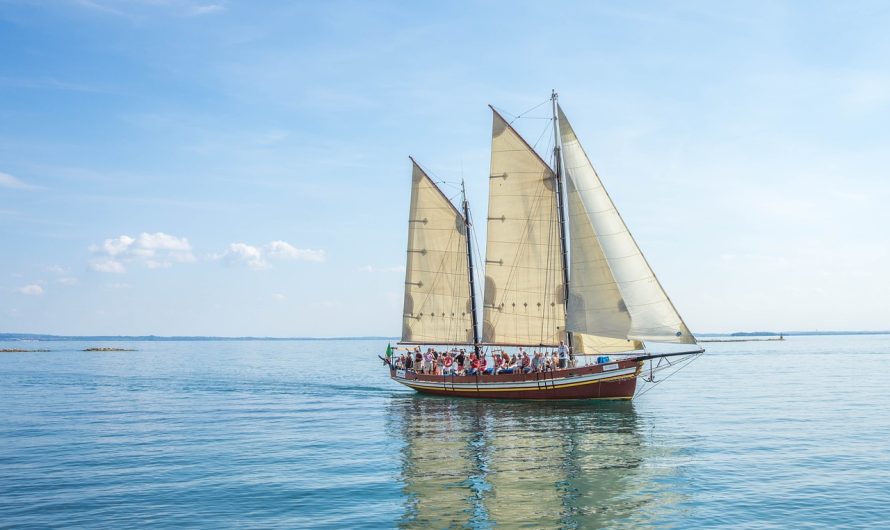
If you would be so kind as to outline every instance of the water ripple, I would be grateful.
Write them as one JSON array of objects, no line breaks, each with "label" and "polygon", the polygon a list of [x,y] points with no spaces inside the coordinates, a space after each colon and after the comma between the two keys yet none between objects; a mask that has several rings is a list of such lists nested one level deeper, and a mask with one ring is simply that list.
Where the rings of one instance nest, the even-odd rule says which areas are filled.
[{"label": "water ripple", "polygon": [[[716,343],[683,373],[632,403],[483,401],[420,396],[389,381],[376,356],[386,345],[381,341],[206,343],[139,343],[139,352],[81,352],[82,343],[57,343],[53,351],[0,355],[0,527],[69,528],[134,527],[380,528],[460,528],[831,527],[882,528],[890,518],[890,387],[882,379],[890,365],[890,337],[795,337],[783,343]],[[337,371],[319,359],[336,358]]]}]

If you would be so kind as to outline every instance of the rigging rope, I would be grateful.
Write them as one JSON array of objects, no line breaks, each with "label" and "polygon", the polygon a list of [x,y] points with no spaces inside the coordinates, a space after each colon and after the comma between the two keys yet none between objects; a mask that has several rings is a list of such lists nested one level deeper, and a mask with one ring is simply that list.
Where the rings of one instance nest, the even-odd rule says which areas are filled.
[{"label": "rigging rope", "polygon": [[551,102],[550,98],[517,115],[498,109],[498,113],[499,112],[513,116],[513,119],[509,122],[512,126],[512,123],[521,118],[528,119],[552,119],[550,118],[525,117],[524,115],[537,109],[546,104]]},{"label": "rigging rope", "polygon": [[[677,369],[658,381],[652,382],[649,386],[635,394],[634,399],[638,398],[668,379],[683,369],[691,364],[691,362],[698,358],[703,353],[699,353],[695,354],[691,354],[688,358],[682,358],[677,362],[661,369],[662,370],[675,366],[679,366]],[[656,372],[660,371],[657,366],[653,369]],[[650,368],[651,366],[651,359],[650,361]]]},{"label": "rigging rope", "polygon": [[[545,127],[532,146],[534,148],[536,148],[538,143],[542,140],[541,139],[545,137],[546,134],[550,132],[552,127],[550,123],[548,123]],[[548,149],[552,146],[548,142],[547,146],[548,150],[552,150],[553,149]]]}]

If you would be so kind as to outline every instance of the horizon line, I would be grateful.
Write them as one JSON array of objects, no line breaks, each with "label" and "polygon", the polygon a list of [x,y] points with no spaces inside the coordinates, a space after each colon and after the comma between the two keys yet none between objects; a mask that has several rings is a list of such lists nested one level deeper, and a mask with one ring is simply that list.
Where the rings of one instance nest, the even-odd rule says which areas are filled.
[{"label": "horizon line", "polygon": [[[76,340],[80,339],[99,340],[130,340],[137,339],[149,341],[154,340],[164,341],[191,340],[252,341],[258,341],[262,340],[277,341],[300,340],[304,341],[345,340],[401,340],[398,336],[375,335],[334,336],[327,337],[303,336],[280,337],[274,336],[254,336],[250,335],[238,336],[192,335],[65,335],[38,333],[25,333],[3,332],[0,336],[0,340],[15,340],[19,339],[34,340]],[[709,332],[694,334],[699,337],[714,336],[730,336],[738,334],[755,335],[781,335],[792,336],[821,335],[873,335],[890,334],[890,330],[792,330],[790,331],[753,331]]]}]

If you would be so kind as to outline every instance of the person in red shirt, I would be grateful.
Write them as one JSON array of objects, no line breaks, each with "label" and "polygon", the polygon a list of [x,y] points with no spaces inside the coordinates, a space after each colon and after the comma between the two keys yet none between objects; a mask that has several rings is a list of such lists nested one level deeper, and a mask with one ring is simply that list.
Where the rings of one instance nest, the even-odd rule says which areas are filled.
[{"label": "person in red shirt", "polygon": [[479,373],[480,365],[480,360],[475,354],[471,354],[470,361],[470,368],[469,375],[476,375]]}]

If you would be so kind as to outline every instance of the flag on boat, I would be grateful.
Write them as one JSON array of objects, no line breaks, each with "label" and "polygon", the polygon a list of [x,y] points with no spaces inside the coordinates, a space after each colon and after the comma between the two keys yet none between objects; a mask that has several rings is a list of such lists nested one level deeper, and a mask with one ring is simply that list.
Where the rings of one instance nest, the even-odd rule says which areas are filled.
[{"label": "flag on boat", "polygon": [[385,354],[388,359],[392,357],[393,355],[393,350],[391,344],[388,344],[386,351],[386,354]]}]

